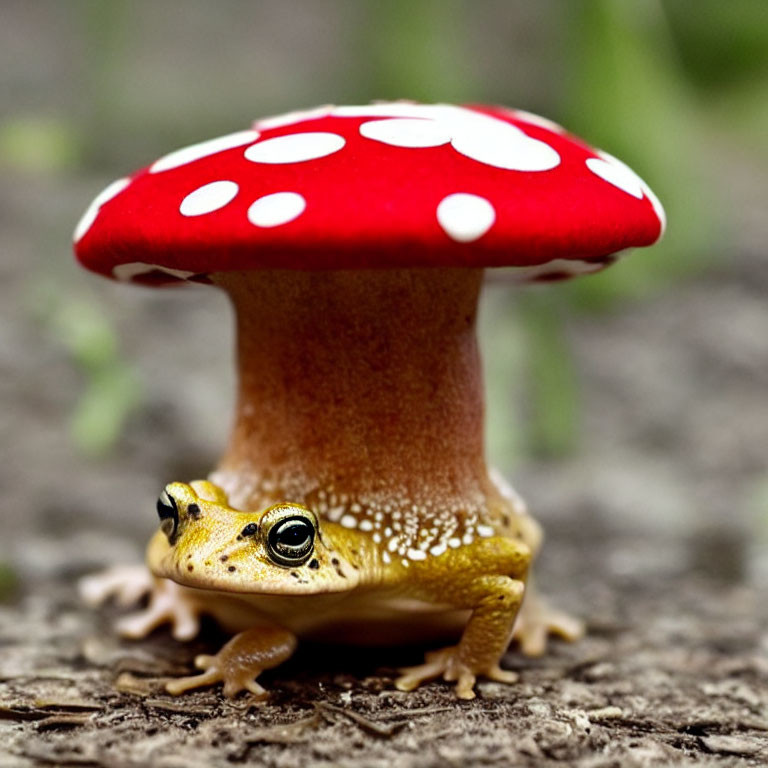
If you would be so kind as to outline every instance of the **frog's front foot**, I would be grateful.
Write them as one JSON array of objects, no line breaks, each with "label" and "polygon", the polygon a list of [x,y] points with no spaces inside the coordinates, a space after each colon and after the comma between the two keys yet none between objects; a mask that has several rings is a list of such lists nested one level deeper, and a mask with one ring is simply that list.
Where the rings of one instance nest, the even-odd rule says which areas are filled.
[{"label": "frog's front foot", "polygon": [[459,646],[452,646],[425,654],[425,664],[400,669],[401,676],[396,679],[395,685],[399,690],[408,691],[415,689],[424,682],[440,677],[449,682],[456,682],[456,694],[458,698],[469,700],[475,698],[474,687],[478,674],[494,681],[512,684],[518,680],[518,676],[514,671],[503,670],[495,663],[484,668],[478,669],[462,660]]},{"label": "frog's front foot", "polygon": [[260,627],[236,634],[216,655],[200,655],[195,660],[196,668],[203,670],[200,674],[176,679],[166,684],[166,690],[173,695],[178,695],[187,691],[221,682],[223,682],[223,692],[228,697],[233,697],[242,690],[248,690],[259,699],[267,698],[268,693],[255,679],[262,672],[278,665],[290,657],[296,646],[296,637],[286,630],[276,627]]},{"label": "frog's front foot", "polygon": [[146,608],[119,619],[116,623],[116,629],[122,636],[136,639],[144,637],[161,625],[169,624],[174,638],[181,640],[190,640],[198,634],[200,625],[199,617],[203,611],[187,590],[170,580],[154,577],[144,565],[128,566],[117,566],[83,578],[79,583],[80,596],[90,605],[97,606],[113,598],[120,606],[126,607],[138,603],[145,595],[149,595],[149,601]]},{"label": "frog's front foot", "polygon": [[523,654],[529,656],[541,656],[546,652],[549,635],[554,635],[571,642],[578,640],[585,634],[585,627],[583,622],[567,613],[553,608],[550,604],[529,586],[529,591],[519,613],[513,629],[513,640],[517,641]]}]

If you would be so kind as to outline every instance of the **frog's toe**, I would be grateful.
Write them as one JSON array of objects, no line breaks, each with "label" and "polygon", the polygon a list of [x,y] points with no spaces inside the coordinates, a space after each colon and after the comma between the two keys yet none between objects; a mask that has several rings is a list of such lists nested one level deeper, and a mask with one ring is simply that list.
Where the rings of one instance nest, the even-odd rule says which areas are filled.
[{"label": "frog's toe", "polygon": [[202,670],[201,674],[176,679],[166,684],[166,690],[175,696],[187,691],[221,682],[225,696],[231,698],[246,689],[258,699],[266,698],[268,693],[255,679],[266,669],[276,666],[289,657],[295,648],[295,637],[289,632],[280,628],[263,627],[242,632],[235,636],[215,655],[200,655],[195,660],[195,665]]},{"label": "frog's toe", "polygon": [[424,664],[402,668],[398,671],[402,674],[395,680],[395,685],[398,690],[405,691],[410,691],[415,689],[423,683],[436,678],[443,674],[446,669],[445,663],[441,660],[434,659],[430,660],[431,654],[427,654],[426,659]]},{"label": "frog's toe", "polygon": [[519,681],[519,676],[515,671],[501,669],[501,667],[497,664],[488,669],[484,672],[484,676],[493,681],[508,684],[513,684]]},{"label": "frog's toe", "polygon": [[198,675],[187,676],[170,681],[166,683],[165,688],[167,692],[173,695],[180,695],[186,692],[199,688],[209,686],[221,681],[221,675],[217,669],[212,668]]},{"label": "frog's toe", "polygon": [[541,656],[546,652],[549,635],[554,635],[571,642],[578,640],[584,635],[585,629],[583,622],[567,613],[552,608],[539,595],[531,595],[523,605],[513,631],[513,639],[519,643],[521,652],[528,656]]},{"label": "frog's toe", "polygon": [[145,637],[158,627],[170,623],[173,637],[181,641],[191,640],[198,634],[200,626],[199,616],[201,612],[200,608],[185,592],[180,586],[167,579],[157,579],[152,588],[149,603],[145,609],[121,618],[116,624],[117,630],[122,636],[135,639]]},{"label": "frog's toe", "polygon": [[401,675],[395,680],[395,685],[398,690],[407,691],[413,690],[423,683],[441,676],[448,682],[456,682],[456,695],[462,699],[475,699],[474,687],[476,680],[476,674],[460,658],[459,647],[453,646],[425,654],[425,664],[400,669]]}]

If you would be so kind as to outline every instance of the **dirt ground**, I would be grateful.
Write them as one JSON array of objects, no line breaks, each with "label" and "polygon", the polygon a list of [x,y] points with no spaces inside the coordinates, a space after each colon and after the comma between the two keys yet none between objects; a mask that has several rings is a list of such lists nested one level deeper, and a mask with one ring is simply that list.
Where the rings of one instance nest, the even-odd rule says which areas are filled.
[{"label": "dirt ground", "polygon": [[[257,703],[245,696],[229,702],[213,689],[174,699],[162,690],[164,679],[188,672],[193,655],[221,641],[212,627],[200,642],[183,647],[161,632],[142,642],[121,642],[109,630],[115,610],[99,614],[82,608],[69,584],[39,584],[18,605],[0,610],[0,766],[215,766],[238,765],[291,766],[575,766],[764,766],[768,760],[768,604],[755,589],[693,577],[685,572],[620,576],[606,569],[611,553],[630,546],[651,559],[654,542],[609,538],[594,542],[573,526],[571,546],[552,546],[549,588],[556,587],[559,603],[588,618],[589,637],[574,645],[555,643],[545,659],[526,659],[511,651],[504,663],[522,675],[516,686],[482,682],[473,702],[458,702],[447,685],[434,683],[407,695],[391,688],[395,666],[417,660],[419,648],[354,650],[305,645],[291,662],[261,677],[273,694],[267,703]],[[579,548],[592,553],[586,560],[575,555]]]},{"label": "dirt ground", "polygon": [[[137,560],[154,522],[151,508],[163,482],[200,476],[212,465],[226,434],[231,395],[229,323],[225,301],[211,292],[156,293],[111,285],[78,272],[67,253],[67,235],[89,191],[101,188],[104,179],[5,177],[0,182],[3,251],[0,311],[0,479],[3,526],[0,556],[20,584],[0,607],[0,766],[136,766],[512,766],[760,766],[768,763],[768,464],[768,332],[767,224],[754,175],[748,174],[731,190],[740,214],[732,246],[705,274],[609,316],[576,318],[569,328],[584,406],[580,452],[564,460],[517,462],[513,479],[549,533],[539,571],[544,592],[589,622],[588,638],[572,646],[556,643],[544,659],[526,660],[511,651],[505,665],[522,673],[518,686],[481,683],[476,701],[459,703],[442,683],[406,695],[391,689],[395,666],[416,662],[421,649],[367,651],[303,646],[294,660],[263,678],[274,694],[268,703],[227,702],[216,689],[174,700],[160,686],[166,676],[185,673],[195,652],[219,642],[213,629],[197,644],[181,647],[162,632],[138,644],[118,641],[109,629],[116,610],[93,612],[77,602],[73,577],[105,564]],[[134,364],[143,389],[143,401],[111,455],[89,460],[73,450],[66,423],[86,382],[45,312],[60,301],[92,301],[111,320],[123,357]]]}]

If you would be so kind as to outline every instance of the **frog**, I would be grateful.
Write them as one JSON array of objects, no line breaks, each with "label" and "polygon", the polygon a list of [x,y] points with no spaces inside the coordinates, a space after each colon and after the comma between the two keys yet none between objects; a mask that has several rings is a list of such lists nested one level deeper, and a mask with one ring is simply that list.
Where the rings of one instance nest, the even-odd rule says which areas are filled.
[{"label": "frog", "polygon": [[501,668],[501,660],[514,637],[525,654],[543,654],[549,633],[574,641],[583,634],[583,623],[549,607],[531,592],[530,566],[541,543],[541,530],[512,489],[502,487],[499,496],[504,514],[489,513],[469,534],[399,553],[393,541],[364,524],[353,527],[329,520],[301,502],[283,501],[255,511],[233,508],[223,488],[208,480],[168,483],[155,504],[160,524],[145,550],[148,570],[116,570],[83,580],[82,593],[94,604],[116,595],[126,604],[146,592],[150,597],[146,609],[122,618],[117,627],[126,637],[143,638],[160,625],[170,624],[175,638],[188,641],[199,633],[201,616],[210,616],[232,637],[215,655],[203,654],[194,659],[199,673],[170,680],[165,689],[174,696],[220,682],[228,698],[247,690],[259,701],[269,696],[257,677],[290,658],[300,637],[367,644],[431,642],[450,636],[457,641],[426,653],[423,663],[400,669],[393,685],[405,692],[438,678],[454,684],[458,699],[473,699],[478,677],[510,685],[518,680],[517,672]]}]

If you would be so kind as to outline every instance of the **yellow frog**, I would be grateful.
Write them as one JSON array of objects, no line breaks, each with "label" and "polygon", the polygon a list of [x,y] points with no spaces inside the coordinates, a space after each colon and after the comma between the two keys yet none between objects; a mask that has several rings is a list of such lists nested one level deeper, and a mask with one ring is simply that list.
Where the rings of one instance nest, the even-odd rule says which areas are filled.
[{"label": "yellow frog", "polygon": [[581,624],[563,614],[551,612],[530,599],[521,612],[529,566],[541,539],[539,528],[510,488],[501,487],[498,507],[484,520],[470,521],[460,515],[442,532],[430,529],[420,536],[418,509],[396,515],[399,530],[410,528],[413,545],[404,550],[389,518],[372,522],[361,516],[354,527],[322,518],[306,506],[285,502],[254,512],[231,508],[223,490],[207,480],[167,485],[156,505],[162,525],[148,545],[147,561],[154,583],[123,570],[85,580],[83,592],[95,603],[114,593],[135,597],[146,587],[152,594],[146,611],[123,619],[120,628],[127,636],[142,637],[164,622],[172,624],[175,637],[186,640],[197,634],[199,615],[208,614],[234,636],[215,656],[201,655],[195,660],[202,673],[168,682],[167,689],[172,695],[221,681],[228,697],[246,689],[262,699],[267,693],[255,680],[262,671],[279,665],[294,652],[297,636],[372,643],[419,641],[460,634],[459,643],[427,654],[424,664],[403,669],[394,684],[401,690],[412,690],[425,681],[439,677],[456,683],[456,695],[471,700],[477,675],[508,684],[518,679],[514,672],[500,669],[499,663],[514,633],[526,653],[543,653],[549,630],[571,640],[581,635]]}]

